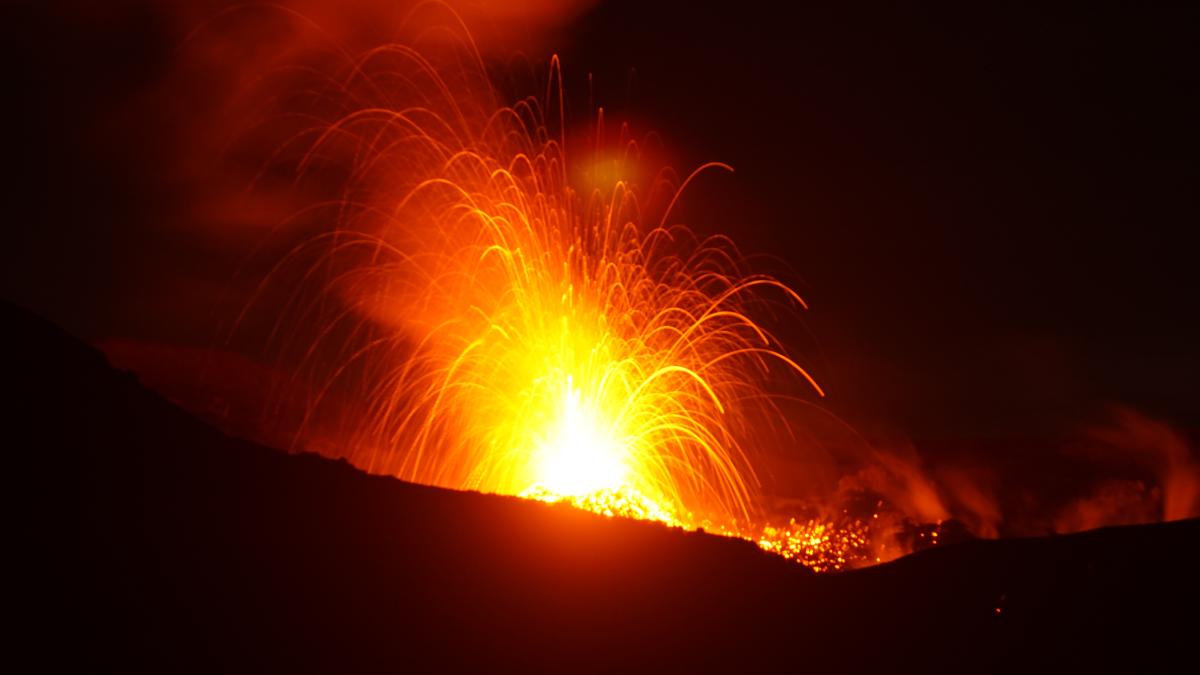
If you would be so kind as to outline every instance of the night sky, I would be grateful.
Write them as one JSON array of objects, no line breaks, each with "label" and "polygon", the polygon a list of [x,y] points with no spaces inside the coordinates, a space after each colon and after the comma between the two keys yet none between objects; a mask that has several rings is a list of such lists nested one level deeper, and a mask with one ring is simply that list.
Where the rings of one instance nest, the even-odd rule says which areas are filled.
[{"label": "night sky", "polygon": [[[538,30],[538,39],[518,44],[533,62],[561,53],[572,117],[586,123],[589,97],[611,117],[660,134],[681,171],[717,159],[737,170],[700,179],[681,213],[699,230],[731,233],[745,251],[773,254],[793,270],[812,309],[796,332],[817,375],[829,391],[828,407],[864,432],[935,443],[945,439],[1054,436],[1096,421],[1111,404],[1127,406],[1191,432],[1200,427],[1200,326],[1194,229],[1200,221],[1197,103],[1200,23],[1196,7],[956,8],[809,10],[740,4],[605,2]],[[7,133],[10,197],[2,295],[93,341],[120,338],[202,347],[212,336],[213,299],[241,261],[218,237],[200,233],[194,177],[213,168],[180,170],[189,134],[220,120],[220,81],[181,84],[168,73],[191,17],[166,16],[166,3],[6,3]],[[371,43],[377,33],[347,30],[351,46]],[[383,34],[387,21],[364,21]],[[359,2],[349,12],[381,5]]]}]

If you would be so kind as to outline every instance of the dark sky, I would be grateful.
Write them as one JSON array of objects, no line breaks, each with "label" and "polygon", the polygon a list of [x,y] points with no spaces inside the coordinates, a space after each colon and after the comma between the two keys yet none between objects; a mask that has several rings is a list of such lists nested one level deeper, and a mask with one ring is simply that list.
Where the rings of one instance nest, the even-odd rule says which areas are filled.
[{"label": "dark sky", "polygon": [[[594,98],[613,115],[657,131],[685,169],[712,160],[728,162],[737,172],[699,181],[684,210],[698,228],[728,231],[746,250],[775,254],[794,270],[813,309],[806,317],[811,363],[830,392],[829,407],[865,430],[922,439],[1036,435],[1073,429],[1116,402],[1188,429],[1200,428],[1200,327],[1193,229],[1200,223],[1197,105],[1200,23],[1197,10],[1164,6],[1057,9],[901,8],[828,11],[732,4],[604,2],[579,17],[551,42],[563,55],[573,115],[586,115],[587,73],[594,74]],[[169,226],[181,186],[163,179],[159,166],[202,97],[190,107],[166,108],[154,97],[182,34],[154,4],[107,5],[7,5],[8,165],[14,170],[2,293],[88,339],[129,338],[196,343],[205,317],[162,316],[151,298],[164,275],[218,278],[237,263]]]},{"label": "dark sky", "polygon": [[[855,412],[915,434],[1034,432],[1088,415],[1099,402],[1125,403],[1193,427],[1200,423],[1198,280],[1193,230],[1200,222],[1197,132],[1200,52],[1197,13],[1163,7],[1143,9],[898,8],[844,11],[796,10],[784,15],[766,8],[628,2],[603,4],[579,24],[566,62],[588,64],[613,93],[632,92],[627,105],[654,122],[695,163],[716,158],[736,166],[735,190],[721,211],[748,249],[778,253],[804,278],[813,308],[808,319],[826,354],[831,393]],[[626,85],[628,69],[637,69],[633,87]]]}]

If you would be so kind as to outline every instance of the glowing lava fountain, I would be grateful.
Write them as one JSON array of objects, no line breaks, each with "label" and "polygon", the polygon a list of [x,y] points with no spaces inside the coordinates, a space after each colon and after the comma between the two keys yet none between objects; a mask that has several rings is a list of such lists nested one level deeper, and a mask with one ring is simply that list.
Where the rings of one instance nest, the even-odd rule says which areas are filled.
[{"label": "glowing lava fountain", "polygon": [[[329,87],[337,114],[293,139],[305,147],[299,175],[350,171],[335,197],[304,214],[333,215],[336,224],[292,250],[270,278],[288,285],[289,302],[276,327],[305,382],[317,383],[307,402],[306,430],[336,418],[349,433],[326,445],[361,468],[421,483],[571,503],[598,512],[706,528],[759,540],[761,530],[748,530],[755,518],[758,483],[748,439],[760,438],[763,426],[787,426],[772,397],[821,390],[759,319],[804,308],[800,295],[774,277],[745,271],[746,261],[726,237],[700,238],[671,219],[690,179],[660,170],[643,186],[642,148],[622,129],[615,144],[607,140],[602,111],[578,160],[566,152],[561,71],[552,59],[545,96],[503,105],[470,41],[437,42],[430,51],[392,45],[366,53]],[[709,163],[692,174],[725,167]]]}]

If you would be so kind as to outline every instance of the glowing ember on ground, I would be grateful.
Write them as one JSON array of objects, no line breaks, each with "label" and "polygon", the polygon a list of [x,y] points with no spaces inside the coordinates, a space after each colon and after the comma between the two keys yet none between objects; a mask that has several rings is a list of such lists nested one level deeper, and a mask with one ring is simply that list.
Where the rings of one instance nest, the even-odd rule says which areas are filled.
[{"label": "glowing ember on ground", "polygon": [[566,496],[546,489],[540,486],[536,486],[518,495],[524,498],[550,503],[564,503],[580,509],[609,517],[618,517],[659,522],[672,526],[681,527],[685,526],[673,512],[643,495],[627,487],[601,490],[582,495]]},{"label": "glowing ember on ground", "polygon": [[826,520],[814,520],[798,523],[793,519],[787,526],[778,528],[769,526],[764,529],[758,543],[763,549],[800,563],[818,572],[842,570],[871,560],[871,546],[868,526],[859,520],[843,525]]},{"label": "glowing ember on ground", "polygon": [[[788,524],[778,527],[766,526],[756,535],[726,526],[718,528],[712,534],[746,539],[754,542],[763,550],[797,562],[817,572],[838,571],[873,561],[869,526],[858,519],[841,525],[831,520],[814,519],[802,522],[791,519]],[[537,485],[518,496],[551,504],[567,504],[576,508],[605,516],[657,522],[673,527],[691,529],[695,527],[686,516],[682,518],[671,510],[628,487],[608,488],[580,495],[565,495]]]}]

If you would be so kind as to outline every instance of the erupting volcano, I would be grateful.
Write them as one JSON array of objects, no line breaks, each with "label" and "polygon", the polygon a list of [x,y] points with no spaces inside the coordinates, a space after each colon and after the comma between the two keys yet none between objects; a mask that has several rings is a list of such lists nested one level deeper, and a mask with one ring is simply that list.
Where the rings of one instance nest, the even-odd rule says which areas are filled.
[{"label": "erupting volcano", "polygon": [[[442,46],[435,58],[404,46],[381,47],[356,60],[334,90],[342,104],[359,107],[294,140],[309,143],[297,168],[303,174],[333,161],[351,177],[336,200],[333,226],[291,251],[267,282],[294,285],[277,328],[280,334],[312,338],[282,347],[302,352],[295,365],[320,387],[307,403],[307,421],[323,419],[327,393],[336,390],[351,409],[341,428],[350,432],[326,445],[362,469],[420,483],[569,503],[587,510],[744,537],[822,569],[846,565],[850,553],[828,523],[808,523],[808,534],[764,522],[755,470],[755,446],[789,430],[775,403],[784,396],[823,395],[818,384],[765,324],[806,308],[801,296],[779,279],[757,271],[725,235],[700,237],[675,220],[675,207],[699,172],[732,170],[718,162],[704,165],[680,182],[669,168],[651,172],[625,125],[615,140],[607,137],[602,111],[586,139],[567,140],[558,60],[551,60],[546,95],[503,107],[469,38]],[[547,110],[556,111],[557,130],[546,123]],[[276,311],[261,304],[248,311]]]}]

